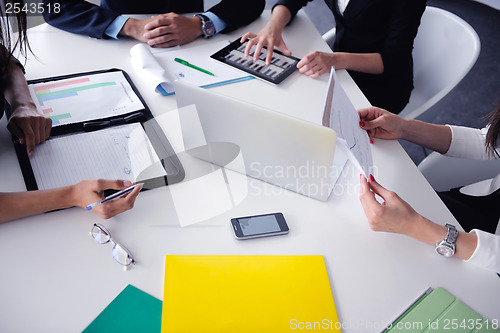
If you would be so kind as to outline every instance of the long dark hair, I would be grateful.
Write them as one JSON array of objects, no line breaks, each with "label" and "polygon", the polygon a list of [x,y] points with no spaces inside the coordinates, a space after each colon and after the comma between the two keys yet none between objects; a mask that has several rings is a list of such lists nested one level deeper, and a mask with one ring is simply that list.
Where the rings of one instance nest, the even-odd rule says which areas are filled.
[{"label": "long dark hair", "polygon": [[[21,10],[17,13],[14,14],[12,8],[23,8],[24,4],[24,0],[3,0],[0,9],[0,74],[3,76],[15,50],[18,49],[20,55],[26,56],[28,51],[31,51],[26,35],[27,27],[27,22],[26,13]],[[15,21],[15,25],[17,32],[17,38],[11,38],[12,33],[9,21]],[[6,4],[12,4],[11,8]],[[5,12],[10,8],[9,12]]]},{"label": "long dark hair", "polygon": [[491,113],[489,117],[489,128],[486,137],[486,147],[489,152],[495,155],[500,158],[500,155],[496,148],[498,140],[500,140],[500,102],[499,100],[496,110]]}]

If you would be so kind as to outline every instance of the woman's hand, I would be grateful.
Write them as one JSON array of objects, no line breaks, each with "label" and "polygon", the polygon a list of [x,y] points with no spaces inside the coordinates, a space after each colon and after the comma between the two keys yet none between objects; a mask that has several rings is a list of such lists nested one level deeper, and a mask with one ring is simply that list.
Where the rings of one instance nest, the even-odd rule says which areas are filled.
[{"label": "woman's hand", "polygon": [[317,78],[324,74],[329,73],[332,67],[339,68],[343,67],[339,65],[339,59],[336,53],[328,53],[315,51],[309,53],[305,56],[298,62],[297,67],[300,73],[304,74],[312,78]]},{"label": "woman's hand", "polygon": [[[383,187],[370,175],[370,182],[362,175],[360,177],[361,188],[360,199],[364,212],[367,217],[370,228],[375,231],[380,231],[404,234],[413,237],[414,235],[414,229],[418,222],[421,216],[407,203],[403,200],[395,193],[388,190]],[[382,204],[377,201],[375,195],[380,196],[384,201]]]},{"label": "woman's hand", "polygon": [[399,139],[403,137],[403,127],[406,121],[405,119],[398,116],[378,107],[371,107],[369,108],[357,110],[360,117],[360,127],[366,130],[370,138],[393,139]]},{"label": "woman's hand", "polygon": [[282,31],[285,26],[291,19],[291,13],[284,5],[277,5],[272,12],[271,18],[262,30],[256,35],[250,32],[243,35],[240,41],[242,44],[246,39],[250,39],[245,49],[245,57],[249,56],[252,47],[255,45],[255,50],[253,54],[254,60],[256,62],[259,57],[260,53],[263,47],[266,46],[268,51],[266,58],[266,65],[270,65],[274,47],[276,47],[282,51],[286,55],[290,55],[293,53],[287,48],[282,36]]},{"label": "woman's hand", "polygon": [[[104,198],[104,190],[109,189],[122,190],[132,185],[131,181],[115,180],[105,180],[99,179],[97,180],[89,180],[83,181],[73,186],[72,191],[73,204],[83,208],[92,203],[100,201]],[[135,200],[140,191],[143,186],[137,186],[135,189],[118,199],[107,202],[91,210],[94,213],[105,219],[110,218],[118,214],[133,208]]]}]

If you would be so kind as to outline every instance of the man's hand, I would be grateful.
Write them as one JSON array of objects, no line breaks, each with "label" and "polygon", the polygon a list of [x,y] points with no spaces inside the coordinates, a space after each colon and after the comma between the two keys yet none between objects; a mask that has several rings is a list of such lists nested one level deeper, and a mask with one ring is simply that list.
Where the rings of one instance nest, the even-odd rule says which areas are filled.
[{"label": "man's hand", "polygon": [[34,106],[23,105],[17,107],[13,112],[9,120],[7,127],[10,132],[16,136],[21,144],[26,144],[27,148],[27,152],[29,156],[33,156],[35,148],[35,145],[43,142],[49,138],[51,130],[52,122],[50,118],[45,117],[38,112]]},{"label": "man's hand", "polygon": [[143,42],[147,42],[149,46],[163,48],[186,44],[194,40],[203,34],[201,27],[201,20],[197,17],[186,17],[173,13],[168,13],[152,17],[148,19],[140,20],[129,18],[123,27],[119,35],[131,37]]}]

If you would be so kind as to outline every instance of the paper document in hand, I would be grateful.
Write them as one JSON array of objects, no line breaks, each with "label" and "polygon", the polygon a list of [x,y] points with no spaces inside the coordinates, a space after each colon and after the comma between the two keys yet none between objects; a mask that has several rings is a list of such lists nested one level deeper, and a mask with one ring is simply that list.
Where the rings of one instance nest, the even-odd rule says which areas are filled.
[{"label": "paper document in hand", "polygon": [[[93,132],[54,137],[39,145],[34,156],[29,158],[36,181],[40,190],[53,188],[75,184],[83,180],[99,178],[106,179],[118,179],[129,180],[133,182],[148,178],[165,176],[166,174],[161,162],[144,130],[139,123],[113,127]],[[148,176],[143,178],[144,172],[148,172]]]},{"label": "paper document in hand", "polygon": [[144,106],[124,76],[122,72],[111,72],[82,76],[78,76],[66,79],[29,84],[29,90],[39,112],[45,116],[52,119],[53,126],[63,125],[116,116],[144,109]]},{"label": "paper document in hand", "polygon": [[360,118],[355,108],[340,84],[336,84],[336,75],[335,70],[333,66],[330,75],[325,104],[325,108],[323,121],[323,125],[328,126],[335,130],[337,134],[337,140],[344,142],[351,156],[351,160],[359,165],[366,177],[372,172],[373,166],[373,161],[369,138],[367,133],[359,125]]}]

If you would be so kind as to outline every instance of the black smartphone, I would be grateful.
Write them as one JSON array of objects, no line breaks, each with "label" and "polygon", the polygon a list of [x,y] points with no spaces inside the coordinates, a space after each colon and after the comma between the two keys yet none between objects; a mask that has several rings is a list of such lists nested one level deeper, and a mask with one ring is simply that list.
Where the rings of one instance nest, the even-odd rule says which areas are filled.
[{"label": "black smartphone", "polygon": [[236,238],[241,240],[255,238],[286,234],[290,231],[282,213],[278,212],[279,213],[274,213],[251,216],[241,217],[231,219],[233,230]]}]

